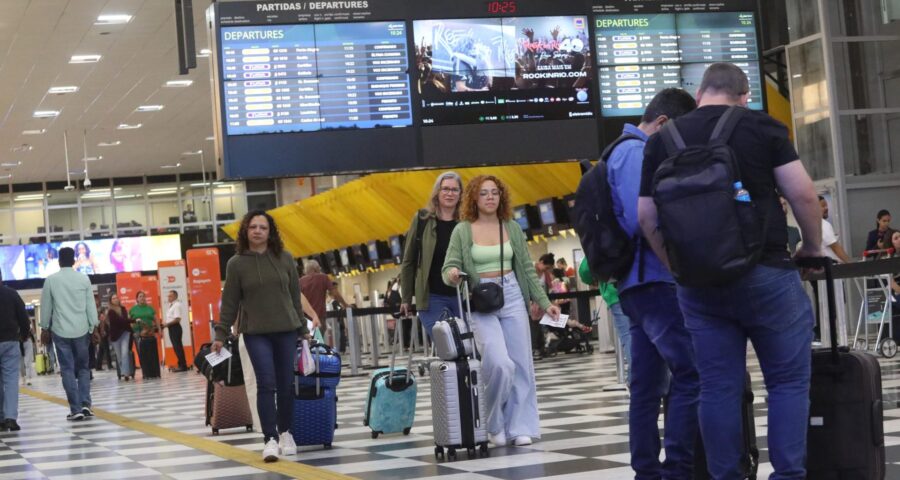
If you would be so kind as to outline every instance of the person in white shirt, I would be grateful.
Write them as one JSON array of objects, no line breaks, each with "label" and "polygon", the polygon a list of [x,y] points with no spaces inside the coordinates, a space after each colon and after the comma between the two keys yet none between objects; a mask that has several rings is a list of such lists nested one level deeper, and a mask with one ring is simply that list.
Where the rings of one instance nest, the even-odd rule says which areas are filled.
[{"label": "person in white shirt", "polygon": [[175,290],[171,290],[168,294],[168,298],[169,306],[166,313],[164,328],[168,329],[170,341],[178,361],[178,367],[171,371],[178,372],[182,372],[187,371],[186,359],[182,341],[183,330],[181,324],[181,320],[186,317],[185,309],[182,303],[178,298],[178,294]]},{"label": "person in white shirt", "polygon": [[824,197],[818,196],[819,201],[822,209],[822,255],[831,258],[838,263],[848,263],[852,261],[842,246],[838,241],[838,236],[835,234],[833,226],[827,220],[829,213],[828,204]]}]

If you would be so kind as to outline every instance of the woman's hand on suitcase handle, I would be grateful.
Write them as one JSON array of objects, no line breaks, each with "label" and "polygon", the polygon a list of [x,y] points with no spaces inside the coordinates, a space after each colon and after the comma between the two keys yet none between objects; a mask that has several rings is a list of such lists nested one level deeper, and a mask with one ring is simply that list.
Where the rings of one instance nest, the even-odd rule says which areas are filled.
[{"label": "woman's hand on suitcase handle", "polygon": [[219,353],[221,350],[223,346],[223,342],[217,340],[213,342],[211,346],[211,351],[214,353]]},{"label": "woman's hand on suitcase handle", "polygon": [[449,279],[454,285],[458,285],[461,280],[460,270],[456,267],[452,267],[447,274]]},{"label": "woman's hand on suitcase handle", "polygon": [[407,303],[402,303],[399,308],[400,317],[405,318],[409,316],[410,316],[411,309],[409,304]]},{"label": "woman's hand on suitcase handle", "polygon": [[561,313],[561,311],[559,307],[555,305],[552,305],[546,309],[546,313],[552,318],[556,321],[558,319]]}]

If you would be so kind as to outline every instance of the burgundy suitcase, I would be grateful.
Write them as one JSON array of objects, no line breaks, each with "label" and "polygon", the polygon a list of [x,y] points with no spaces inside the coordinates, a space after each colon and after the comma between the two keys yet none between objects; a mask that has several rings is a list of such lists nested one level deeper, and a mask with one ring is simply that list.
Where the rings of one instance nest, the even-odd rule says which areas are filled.
[{"label": "burgundy suitcase", "polygon": [[225,429],[243,427],[248,431],[253,431],[253,420],[244,385],[234,386],[226,386],[220,383],[208,382],[207,387],[206,418],[206,424],[212,428],[213,435],[218,435],[220,429]]}]

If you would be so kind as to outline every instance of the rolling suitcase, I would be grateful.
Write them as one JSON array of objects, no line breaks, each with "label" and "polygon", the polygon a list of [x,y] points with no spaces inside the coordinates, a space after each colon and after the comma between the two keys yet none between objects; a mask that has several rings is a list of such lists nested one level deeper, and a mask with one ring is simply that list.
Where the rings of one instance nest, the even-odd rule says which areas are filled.
[{"label": "rolling suitcase", "polygon": [[49,363],[49,356],[45,353],[40,353],[35,355],[35,370],[38,375],[42,375],[50,373],[51,371]]},{"label": "rolling suitcase", "polygon": [[364,413],[364,424],[372,430],[371,434],[373,439],[384,433],[396,433],[401,432],[405,435],[409,434],[414,423],[417,391],[417,383],[411,369],[412,359],[412,345],[411,348],[407,368],[395,368],[396,350],[402,348],[399,341],[400,335],[399,327],[395,332],[394,349],[391,356],[390,367],[377,370],[372,375]]},{"label": "rolling suitcase", "polygon": [[[488,456],[488,439],[483,379],[477,347],[474,338],[470,336],[466,350],[472,352],[472,356],[463,355],[455,359],[432,364],[430,372],[433,428],[435,443],[435,457],[440,460],[444,458],[444,448],[447,450],[446,458],[453,461],[456,457],[456,450],[465,448],[469,457],[473,457],[477,448],[481,456]],[[457,295],[463,317],[459,323],[465,324],[466,331],[470,331],[466,318],[471,317],[471,307],[467,298],[465,311],[462,307],[461,287],[457,287]]]},{"label": "rolling suitcase", "polygon": [[142,372],[143,379],[158,378],[161,376],[158,350],[156,336],[151,337],[140,337],[139,342],[139,349],[138,353]]},{"label": "rolling suitcase", "polygon": [[120,379],[124,376],[128,376],[133,378],[136,370],[136,364],[133,350],[131,346],[131,342],[129,342],[128,354],[131,356],[131,360],[130,365],[131,367],[129,372],[125,373],[121,372],[121,363],[114,349],[111,349],[110,358],[115,360],[117,376],[118,379]]},{"label": "rolling suitcase", "polygon": [[435,323],[432,332],[435,353],[442,360],[450,361],[462,357],[467,357],[472,355],[472,344],[475,342],[467,341],[474,338],[472,332],[470,331],[468,323],[449,314],[449,311],[445,311],[440,320]]},{"label": "rolling suitcase", "polygon": [[340,381],[341,371],[341,357],[334,349],[324,344],[319,343],[315,343],[310,346],[310,350],[316,362],[316,373],[309,375],[296,375],[296,382],[302,387],[315,387],[319,385],[323,388],[336,388]]},{"label": "rolling suitcase", "polygon": [[221,383],[207,382],[206,421],[206,425],[211,427],[213,435],[218,435],[220,430],[241,427],[245,427],[248,432],[253,431],[253,422],[245,387],[244,385],[234,386],[227,386]]},{"label": "rolling suitcase", "polygon": [[[315,445],[323,445],[325,449],[331,449],[337,424],[337,397],[334,387],[326,387],[323,383],[326,378],[300,375],[298,371],[295,375],[295,396],[293,410],[293,419],[291,432],[296,444],[300,446]],[[314,353],[317,373],[322,368],[329,368],[320,363],[320,358],[327,358],[319,353]],[[312,380],[313,385],[306,385],[300,382],[304,378]]]},{"label": "rolling suitcase", "polygon": [[813,350],[810,396],[810,414],[807,436],[807,478],[819,480],[836,480],[853,479],[882,480],[886,476],[881,372],[879,363],[873,355],[838,347],[837,314],[831,260],[823,259],[802,259],[797,262],[802,267],[824,268],[826,284],[831,348]]}]

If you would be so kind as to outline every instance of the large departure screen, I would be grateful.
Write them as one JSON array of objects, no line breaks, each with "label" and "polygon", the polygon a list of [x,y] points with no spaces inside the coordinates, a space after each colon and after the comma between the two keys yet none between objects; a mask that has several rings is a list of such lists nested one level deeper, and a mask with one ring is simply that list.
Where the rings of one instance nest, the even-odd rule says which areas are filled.
[{"label": "large departure screen", "polygon": [[742,68],[748,76],[751,90],[749,108],[764,109],[763,90],[755,14],[751,11],[722,11],[714,6],[699,5],[696,12],[688,8],[676,9],[674,5],[650,7],[631,3],[621,7],[614,5],[594,9],[603,11],[594,16],[596,54],[600,89],[601,114],[608,117],[641,115],[649,102],[658,91],[670,87],[680,87],[694,94],[706,69],[713,62],[731,62]]},{"label": "large departure screen", "polygon": [[434,125],[492,123],[543,120],[560,120],[583,117],[593,117],[592,94],[591,42],[588,33],[587,16],[558,16],[554,17],[524,17],[460,19],[418,20],[413,23],[418,77],[418,88],[421,93],[422,125]]},{"label": "large departure screen", "polygon": [[230,135],[267,133],[304,132],[328,129],[402,127],[411,125],[412,120],[407,70],[408,64],[405,22],[389,22],[221,27],[221,53],[224,66],[224,95],[227,112],[226,132]]}]

